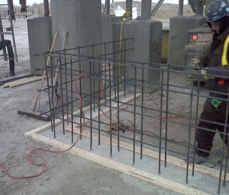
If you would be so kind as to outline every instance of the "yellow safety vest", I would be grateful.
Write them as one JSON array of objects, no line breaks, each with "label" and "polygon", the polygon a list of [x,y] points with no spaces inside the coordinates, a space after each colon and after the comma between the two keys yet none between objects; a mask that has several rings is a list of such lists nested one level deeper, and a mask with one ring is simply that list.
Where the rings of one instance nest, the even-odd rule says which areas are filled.
[{"label": "yellow safety vest", "polygon": [[223,52],[221,60],[222,66],[228,65],[229,64],[228,61],[227,57],[229,44],[229,35],[228,35],[224,43]]}]

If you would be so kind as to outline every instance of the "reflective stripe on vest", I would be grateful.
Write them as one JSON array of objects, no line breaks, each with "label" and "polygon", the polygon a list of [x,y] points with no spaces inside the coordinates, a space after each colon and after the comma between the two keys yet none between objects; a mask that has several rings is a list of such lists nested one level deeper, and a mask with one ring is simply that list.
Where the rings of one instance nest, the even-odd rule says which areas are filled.
[{"label": "reflective stripe on vest", "polygon": [[221,60],[222,66],[228,65],[229,64],[227,58],[228,49],[229,43],[229,35],[228,35],[224,43],[223,52]]}]

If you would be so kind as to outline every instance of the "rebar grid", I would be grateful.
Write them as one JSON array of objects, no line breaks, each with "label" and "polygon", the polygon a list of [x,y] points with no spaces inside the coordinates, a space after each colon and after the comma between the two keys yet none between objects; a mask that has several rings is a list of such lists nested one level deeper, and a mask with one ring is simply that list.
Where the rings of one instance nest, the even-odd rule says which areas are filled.
[{"label": "rebar grid", "polygon": [[[132,144],[133,157],[132,160],[135,164],[136,154],[136,147],[140,147],[140,158],[143,158],[143,150],[146,148],[158,152],[158,173],[161,173],[162,161],[167,167],[167,159],[168,155],[180,158],[195,159],[196,142],[195,137],[197,125],[200,120],[200,115],[205,99],[210,97],[208,94],[213,92],[204,88],[201,84],[201,74],[193,68],[152,63],[146,63],[130,61],[126,60],[126,55],[132,52],[133,48],[127,46],[132,39],[124,40],[125,49],[115,52],[118,42],[110,42],[82,47],[45,54],[45,56],[51,56],[51,67],[46,67],[47,77],[47,88],[43,89],[49,94],[49,100],[52,128],[55,138],[56,132],[55,119],[62,120],[63,135],[70,130],[71,136],[71,142],[74,143],[74,135],[77,128],[79,139],[83,139],[82,132],[88,132],[90,136],[90,148],[92,151],[94,135],[96,137],[100,146],[101,141],[101,136],[107,136],[110,140],[109,152],[111,157],[113,153],[113,140],[117,140],[117,148],[120,152],[120,143],[124,141]],[[211,159],[206,161],[219,170],[218,193],[220,193],[221,182],[226,186],[226,176],[228,165],[228,152],[224,152],[225,145],[222,141],[216,146],[223,151],[217,162]],[[222,135],[224,140],[228,139],[227,127],[228,128],[227,116],[225,122],[217,125],[223,126],[225,130],[217,133]],[[228,93],[214,92],[220,95],[219,100],[228,102]],[[189,164],[187,161],[186,172],[186,183],[188,183],[189,171]],[[194,161],[192,164],[192,175],[194,175],[195,167]],[[212,121],[204,121],[210,124],[217,124]],[[190,78],[190,73],[192,78],[198,78],[197,82]],[[206,128],[202,131],[214,131]]]}]

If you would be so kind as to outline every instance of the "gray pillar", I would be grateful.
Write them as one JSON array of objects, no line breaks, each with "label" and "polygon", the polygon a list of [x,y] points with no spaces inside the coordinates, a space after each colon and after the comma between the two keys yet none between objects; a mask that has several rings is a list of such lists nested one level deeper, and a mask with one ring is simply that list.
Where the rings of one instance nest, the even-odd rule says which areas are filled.
[{"label": "gray pillar", "polygon": [[[158,86],[152,86],[152,83],[160,83],[160,72],[159,67],[150,63],[160,63],[161,59],[161,49],[162,27],[162,23],[158,21],[150,20],[131,20],[123,23],[123,38],[134,38],[134,40],[126,45],[126,48],[134,48],[134,50],[128,51],[125,55],[123,59],[127,61],[126,66],[125,72],[123,69],[122,75],[124,78],[131,79],[135,79],[135,70],[132,65],[134,64],[128,64],[128,61],[134,61],[144,63],[145,70],[144,71],[144,80],[146,81],[144,85],[148,85],[147,83],[151,82],[151,86],[145,88],[145,92],[152,92],[152,88]],[[113,32],[114,40],[118,40],[120,33],[121,22],[113,23]],[[137,69],[137,80],[140,81],[142,80],[142,69]],[[157,68],[159,69],[153,71],[146,68]],[[118,43],[115,48],[115,52],[119,50]],[[141,82],[136,84],[141,85]],[[133,89],[127,89],[131,91]],[[118,58],[116,55],[116,59]]]},{"label": "gray pillar", "polygon": [[141,11],[141,18],[142,20],[146,20],[151,18],[151,0],[142,0]]},{"label": "gray pillar", "polygon": [[126,0],[126,10],[129,10],[131,13],[131,20],[132,18],[132,0]]},{"label": "gray pillar", "polygon": [[179,11],[178,15],[181,16],[183,16],[183,8],[184,0],[179,0]]},{"label": "gray pillar", "polygon": [[106,0],[105,4],[106,14],[110,14],[110,0]]},{"label": "gray pillar", "polygon": [[50,14],[49,9],[49,1],[48,0],[44,0],[44,17],[49,17]]},{"label": "gray pillar", "polygon": [[[66,48],[73,48],[79,46],[84,46],[101,43],[101,0],[51,0],[52,25],[52,29],[53,33],[58,32],[58,38],[55,50],[60,50],[63,42],[65,33],[68,32],[68,36],[66,44]],[[91,84],[89,78],[85,78],[81,80],[82,82],[82,93],[88,98],[85,98],[84,106],[89,105],[90,92],[90,88]],[[81,55],[88,56],[96,56],[101,55],[101,48],[96,47],[93,51],[93,47],[88,47],[81,50]],[[81,71],[86,72],[90,72],[90,62],[86,61],[82,61],[82,63],[76,62],[73,65],[73,70],[77,71],[82,67]],[[93,86],[92,92],[98,92],[99,82],[98,80]],[[68,52],[77,60],[77,56],[72,55],[78,55],[78,50],[72,50]],[[94,68],[93,71],[97,72],[101,64],[97,64]],[[68,76],[68,80],[70,81],[70,76]]]}]

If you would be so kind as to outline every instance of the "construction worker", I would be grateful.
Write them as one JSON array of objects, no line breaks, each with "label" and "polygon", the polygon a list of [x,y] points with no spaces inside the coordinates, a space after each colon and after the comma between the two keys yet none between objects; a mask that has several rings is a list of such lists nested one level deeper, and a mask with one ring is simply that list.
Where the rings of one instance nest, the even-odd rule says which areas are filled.
[{"label": "construction worker", "polygon": [[[206,10],[206,14],[207,22],[209,26],[213,32],[213,38],[209,53],[210,54],[206,55],[202,61],[203,68],[201,72],[206,80],[205,87],[210,90],[210,97],[208,97],[204,105],[203,111],[202,111],[197,129],[196,138],[197,143],[195,152],[195,163],[199,164],[207,160],[211,150],[212,146],[213,139],[217,129],[219,132],[221,137],[227,145],[227,141],[228,137],[223,135],[224,133],[225,121],[227,106],[229,83],[229,67],[228,63],[229,59],[229,6],[228,2],[221,0],[216,0],[209,4]],[[194,161],[194,158],[189,157],[190,161]]]}]

